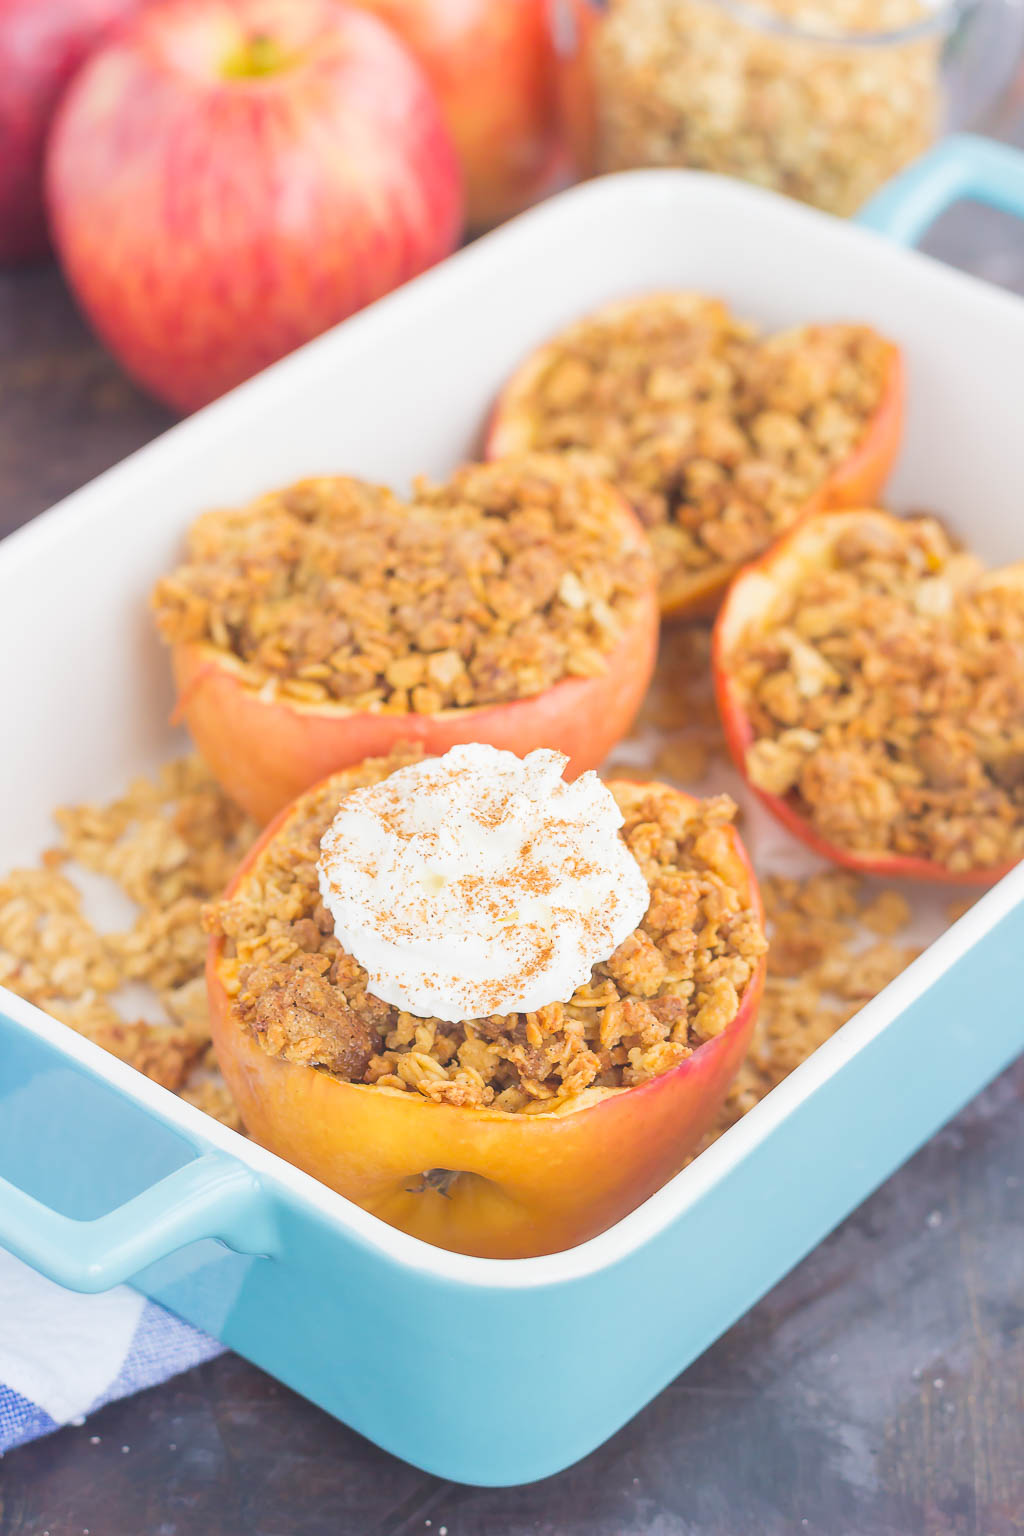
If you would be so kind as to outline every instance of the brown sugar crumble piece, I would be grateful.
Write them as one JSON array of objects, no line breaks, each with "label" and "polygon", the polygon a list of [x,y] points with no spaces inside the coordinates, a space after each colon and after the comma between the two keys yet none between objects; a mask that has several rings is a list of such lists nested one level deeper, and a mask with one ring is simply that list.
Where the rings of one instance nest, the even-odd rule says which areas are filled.
[{"label": "brown sugar crumble piece", "polygon": [[184,564],[158,584],[152,597],[158,628],[166,642],[200,644],[224,653],[251,687],[309,704],[338,704],[354,709],[425,713],[534,696],[565,677],[600,675],[623,633],[639,615],[651,583],[650,555],[612,486],[555,458],[532,457],[516,462],[466,466],[441,486],[420,480],[407,503],[382,487],[343,477],[308,479],[238,509],[207,512],[192,525]]},{"label": "brown sugar crumble piece", "polygon": [[761,553],[794,519],[831,471],[854,451],[883,396],[890,346],[868,328],[854,325],[813,325],[763,339],[734,318],[721,301],[686,293],[656,295],[611,305],[566,329],[538,355],[538,369],[513,385],[505,408],[514,416],[522,447],[557,452],[581,451],[623,491],[647,529],[667,600],[691,578],[720,573]]},{"label": "brown sugar crumble piece", "polygon": [[[345,792],[383,778],[420,755],[411,749],[336,776],[305,795],[231,899],[215,905],[207,915],[212,931],[223,936],[222,979],[244,1024],[268,1052],[353,1080],[417,1093],[436,1102],[525,1112],[544,1110],[588,1088],[627,1088],[669,1070],[730,1023],[766,945],[758,917],[746,900],[746,874],[725,831],[735,808],[724,796],[692,807],[652,784],[612,786],[626,822],[621,834],[644,873],[652,896],[642,924],[566,1003],[553,1003],[533,1013],[478,1018],[458,1025],[414,1017],[370,996],[363,968],[341,948],[320,897],[317,870],[320,842]],[[280,1006],[286,988],[301,992],[301,1008]],[[367,1055],[368,1034],[376,1044]]]},{"label": "brown sugar crumble piece", "polygon": [[803,572],[797,590],[780,590],[770,610],[739,636],[729,663],[755,734],[745,762],[753,785],[787,799],[826,841],[866,856],[908,856],[932,861],[955,873],[1012,864],[1024,854],[1024,568],[985,573],[976,558],[957,549],[939,524],[926,516],[901,520],[881,512],[837,516],[838,532],[825,558]]},{"label": "brown sugar crumble piece", "polygon": [[[137,779],[125,794],[107,806],[83,805],[62,808],[55,814],[62,839],[37,868],[15,870],[0,879],[0,983],[147,1075],[237,1129],[241,1124],[213,1062],[203,972],[207,944],[200,917],[203,905],[222,890],[255,834],[197,759],[170,762],[154,779]],[[75,866],[106,877],[138,908],[133,926],[125,931],[100,932],[85,915],[81,894],[67,872]],[[169,1023],[125,1016],[118,994],[132,983],[145,986]]]}]

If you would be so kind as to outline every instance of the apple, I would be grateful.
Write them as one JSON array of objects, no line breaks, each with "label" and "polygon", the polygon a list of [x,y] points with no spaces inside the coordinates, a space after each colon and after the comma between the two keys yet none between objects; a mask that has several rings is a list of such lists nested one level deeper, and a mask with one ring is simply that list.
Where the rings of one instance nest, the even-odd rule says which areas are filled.
[{"label": "apple", "polygon": [[[749,1047],[765,978],[764,958],[746,984],[732,1022],[673,1069],[634,1088],[589,1088],[556,1112],[522,1113],[430,1103],[420,1096],[383,1086],[348,1082],[323,1071],[268,1054],[241,1020],[225,984],[223,938],[211,939],[206,972],[212,1036],[219,1063],[249,1133],[258,1142],[390,1224],[439,1247],[491,1258],[519,1258],[561,1251],[596,1235],[630,1212],[682,1168],[712,1124]],[[259,879],[260,856],[292,816],[303,814],[303,799],[282,812],[253,846],[226,892],[227,900],[250,878]],[[760,896],[747,853],[734,828],[728,828],[737,874],[737,886],[763,922]],[[668,786],[644,786],[692,802],[692,798]]]},{"label": "apple", "polygon": [[567,173],[559,116],[556,63],[549,0],[356,0],[391,25],[422,62],[436,90],[461,158],[466,183],[468,224],[475,230],[485,229],[522,210]]},{"label": "apple", "polygon": [[462,191],[457,155],[422,67],[389,28],[367,12],[325,0],[163,0],[140,12],[88,60],[69,89],[54,124],[47,161],[47,196],[54,242],[80,306],[126,371],[159,398],[184,412],[198,407],[450,253],[461,231]]},{"label": "apple", "polygon": [[[715,693],[726,742],[737,769],[776,820],[815,853],[841,866],[889,881],[901,879],[988,888],[1014,868],[1018,860],[967,869],[953,869],[933,858],[844,847],[824,836],[804,811],[798,793],[774,794],[762,788],[750,778],[747,755],[757,736],[749,711],[747,691],[743,684],[741,661],[745,636],[767,624],[783,596],[800,590],[813,574],[836,567],[836,546],[853,524],[875,523],[885,538],[896,516],[883,510],[846,508],[812,515],[802,520],[760,558],[743,569],[731,585],[716,620],[712,644],[712,664]],[[1014,587],[1024,599],[1024,567],[1023,563],[988,573],[991,585]]]},{"label": "apple", "polygon": [[45,254],[49,246],[43,200],[43,158],[47,131],[61,93],[87,54],[112,25],[138,8],[141,0],[2,0],[0,7],[0,263],[24,262]]},{"label": "apple", "polygon": [[[882,382],[876,407],[866,421],[860,438],[794,514],[794,523],[823,510],[872,505],[880,493],[893,466],[902,441],[905,410],[905,370],[900,347],[879,337],[882,354]],[[538,387],[562,353],[565,339],[576,327],[572,327],[538,347],[521,362],[502,389],[485,433],[485,457],[497,459],[538,451]],[[677,566],[661,571],[660,610],[664,619],[689,618],[715,613],[729,584],[741,567],[737,563],[721,560],[695,571]],[[614,301],[584,320],[627,323],[636,312],[643,313],[651,301],[650,296]],[[797,344],[805,328],[775,336]],[[658,302],[668,302],[672,296],[664,294]]]},{"label": "apple", "polygon": [[197,748],[220,783],[258,825],[264,824],[295,796],[335,770],[392,752],[401,742],[417,742],[429,753],[440,755],[457,743],[483,741],[522,756],[538,747],[554,747],[570,756],[570,777],[597,766],[629,731],[650,681],[656,658],[659,625],[657,600],[653,585],[640,615],[609,656],[606,671],[591,677],[566,677],[535,696],[493,704],[446,709],[435,714],[358,712],[338,704],[309,705],[286,699],[266,699],[242,677],[229,655],[207,646],[180,644],[173,648],[172,661],[179,702],[176,714],[185,720]]},{"label": "apple", "polygon": [[[171,641],[171,658],[178,697],[176,717],[184,719],[202,757],[225,789],[260,826],[303,791],[332,773],[374,757],[386,757],[402,743],[418,742],[427,753],[440,755],[458,743],[485,742],[523,756],[538,747],[556,748],[569,756],[571,776],[596,767],[628,732],[649,685],[657,654],[659,619],[655,572],[642,528],[627,502],[608,485],[599,490],[620,531],[608,544],[624,558],[644,552],[646,572],[633,612],[606,657],[603,671],[587,676],[566,676],[531,696],[425,712],[353,708],[333,698],[309,703],[266,691],[232,650],[189,637]],[[554,459],[545,471],[539,460],[525,467],[526,480],[560,467]],[[481,467],[476,472],[477,487],[505,479]]]}]

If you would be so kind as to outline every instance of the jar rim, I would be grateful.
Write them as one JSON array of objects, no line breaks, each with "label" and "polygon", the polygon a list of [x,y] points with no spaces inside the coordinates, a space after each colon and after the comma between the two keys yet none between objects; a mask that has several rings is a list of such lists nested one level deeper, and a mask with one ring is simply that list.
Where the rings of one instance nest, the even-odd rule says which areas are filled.
[{"label": "jar rim", "polygon": [[755,0],[696,0],[700,4],[727,13],[738,21],[763,34],[817,44],[868,49],[892,46],[950,33],[976,0],[926,0],[929,13],[901,27],[862,32],[846,30],[825,31],[805,26],[798,21],[774,15]]}]

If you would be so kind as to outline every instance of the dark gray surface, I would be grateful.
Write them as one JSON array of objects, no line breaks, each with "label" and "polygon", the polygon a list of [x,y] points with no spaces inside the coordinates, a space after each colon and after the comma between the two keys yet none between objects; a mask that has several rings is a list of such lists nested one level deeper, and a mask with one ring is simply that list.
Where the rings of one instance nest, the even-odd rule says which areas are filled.
[{"label": "dark gray surface", "polygon": [[[240,1360],[227,1356],[0,1460],[0,1536],[472,1536],[872,1536],[1020,1536],[1024,1522],[1024,1065],[1018,1063],[925,1148],[731,1331],[604,1448],[571,1471],[523,1490],[477,1491],[439,1482],[392,1459]],[[15,526],[161,429],[170,419],[128,386],[79,325],[52,268],[0,277],[0,534]],[[963,209],[933,234],[940,252],[1024,291],[1024,237],[1018,224]],[[672,1318],[650,1318],[638,1296],[634,1315],[608,1319],[608,1331],[580,1348],[626,1350],[637,1329],[672,1329]],[[543,1393],[545,1362],[531,1357],[527,1341],[496,1341],[496,1391],[504,1370],[529,1373]],[[697,1253],[679,1280],[679,1304],[714,1276]]]}]

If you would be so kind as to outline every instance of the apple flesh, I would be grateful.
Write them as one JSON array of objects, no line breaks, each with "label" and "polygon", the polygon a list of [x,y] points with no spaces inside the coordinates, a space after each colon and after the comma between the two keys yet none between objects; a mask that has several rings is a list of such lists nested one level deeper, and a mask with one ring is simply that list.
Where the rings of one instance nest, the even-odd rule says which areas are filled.
[{"label": "apple flesh", "polygon": [[54,240],[72,287],[89,320],[128,372],[152,393],[181,411],[193,410],[435,262],[453,249],[461,230],[462,190],[455,150],[424,72],[398,38],[374,16],[330,0],[169,0],[143,10],[87,61],[68,91],[54,125],[47,162],[47,195]]},{"label": "apple flesh", "polygon": [[[853,519],[876,518],[888,524],[891,513],[846,509],[816,514],[804,520],[758,560],[743,570],[732,584],[718,614],[712,640],[712,665],[717,706],[731,757],[750,787],[779,823],[818,855],[860,873],[934,883],[989,887],[1014,867],[1015,861],[993,867],[956,872],[931,859],[845,848],[826,839],[800,810],[794,796],[772,794],[751,782],[747,768],[747,752],[757,738],[735,670],[735,657],[747,629],[766,620],[783,593],[799,589],[810,573],[831,563],[836,543]],[[1012,583],[1024,591],[1024,564],[992,573],[988,579],[1001,584]]]},{"label": "apple flesh", "polygon": [[113,25],[136,10],[144,0],[5,0],[0,6],[0,263],[9,265],[45,256],[49,243],[43,196],[43,161],[47,132],[60,96],[85,57]]},{"label": "apple flesh", "polygon": [[[212,940],[206,967],[212,1034],[220,1066],[248,1131],[258,1142],[393,1226],[440,1247],[485,1257],[514,1259],[561,1251],[598,1234],[634,1209],[684,1166],[713,1122],[748,1049],[764,981],[764,960],[748,983],[733,1021],[673,1070],[632,1089],[589,1089],[558,1113],[523,1114],[432,1104],[415,1093],[350,1082],[267,1054],[234,1012],[221,977],[222,939]],[[261,852],[294,812],[287,807],[252,848],[227,892],[229,898],[258,863]],[[745,897],[760,915],[760,898],[748,858],[736,833],[729,830],[749,885]]]},{"label": "apple flesh", "polygon": [[547,0],[357,0],[394,28],[422,63],[433,84],[460,156],[466,187],[468,224],[475,230],[485,229],[520,211],[554,185],[564,164],[558,109],[556,62]]},{"label": "apple flesh", "polygon": [[441,754],[455,744],[479,741],[523,755],[537,747],[553,747],[568,754],[570,776],[598,766],[632,725],[650,681],[656,660],[659,619],[654,587],[644,597],[639,614],[609,656],[606,672],[595,676],[565,678],[534,697],[486,705],[445,710],[434,714],[355,712],[340,705],[302,705],[293,700],[269,699],[242,678],[231,658],[209,646],[177,645],[172,649],[172,663],[178,691],[179,709],[203,758],[228,793],[261,825],[299,794],[332,772],[372,757],[386,756],[401,742],[419,742],[428,753]]}]

